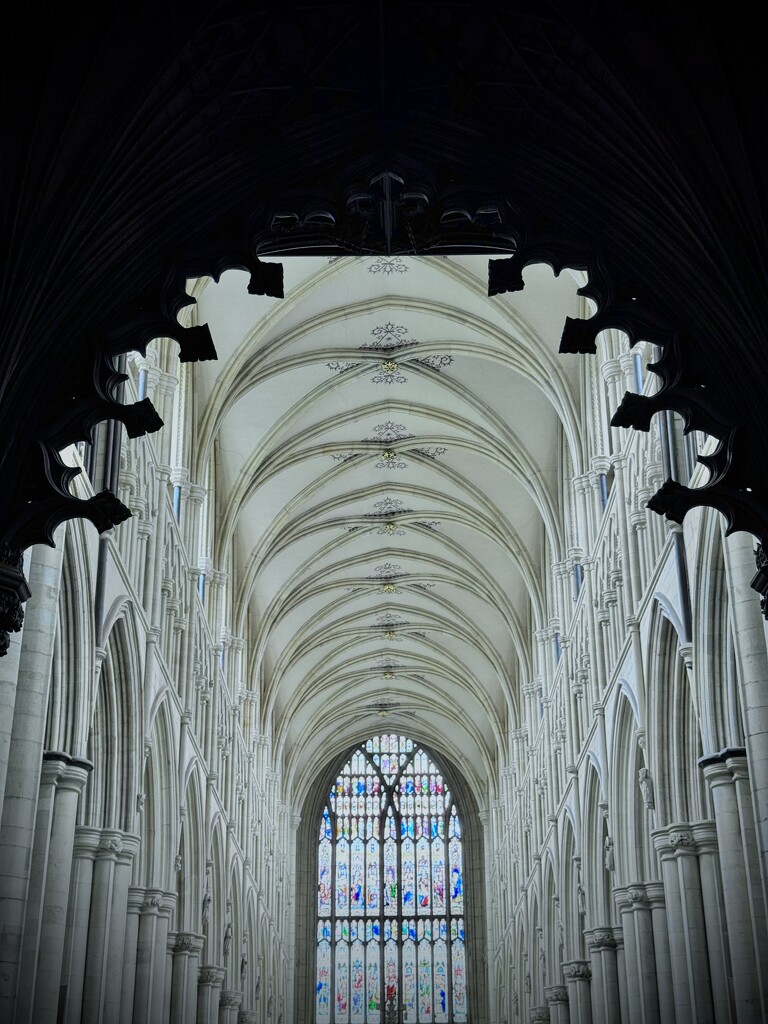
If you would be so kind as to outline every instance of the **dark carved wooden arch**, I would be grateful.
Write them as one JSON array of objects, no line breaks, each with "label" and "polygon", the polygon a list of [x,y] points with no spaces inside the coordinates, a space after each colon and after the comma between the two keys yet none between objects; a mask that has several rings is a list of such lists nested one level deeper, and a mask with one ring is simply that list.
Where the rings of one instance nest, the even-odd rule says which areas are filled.
[{"label": "dark carved wooden arch", "polygon": [[668,481],[649,506],[680,522],[690,507],[707,503],[726,515],[729,530],[745,529],[768,545],[768,419],[765,415],[766,244],[763,80],[742,78],[758,39],[736,11],[705,14],[696,4],[630,4],[486,3],[442,5],[384,0],[379,3],[191,4],[182,17],[134,4],[101,21],[55,10],[9,34],[8,81],[3,117],[3,286],[0,292],[0,632],[19,629],[26,592],[20,553],[73,515],[90,518],[102,531],[130,514],[109,492],[76,502],[57,452],[107,418],[119,419],[132,437],[161,426],[149,402],[124,407],[116,399],[116,357],[157,337],[177,338],[182,360],[213,358],[216,348],[205,326],[183,330],[177,319],[189,277],[243,267],[251,272],[250,291],[280,293],[279,269],[258,256],[313,252],[487,252],[491,292],[520,288],[526,263],[583,267],[597,312],[590,320],[564,324],[562,351],[591,352],[596,333],[610,326],[659,345],[661,390],[652,398],[626,395],[614,423],[646,430],[655,411],[673,408],[687,425],[719,437],[708,486],[694,492]]}]

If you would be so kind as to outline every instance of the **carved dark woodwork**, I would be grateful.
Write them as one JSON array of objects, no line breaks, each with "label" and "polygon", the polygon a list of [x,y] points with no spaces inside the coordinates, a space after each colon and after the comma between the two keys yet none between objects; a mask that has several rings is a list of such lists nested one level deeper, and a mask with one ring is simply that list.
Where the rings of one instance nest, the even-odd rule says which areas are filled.
[{"label": "carved dark woodwork", "polygon": [[650,506],[673,519],[700,503],[719,509],[732,529],[747,529],[768,544],[766,373],[766,222],[765,83],[759,33],[733,6],[651,2],[568,4],[554,0],[443,5],[438,18],[430,2],[255,4],[213,2],[175,12],[140,2],[113,10],[101,21],[70,7],[22,14],[4,36],[7,90],[3,93],[2,287],[0,295],[0,534],[11,561],[0,560],[0,631],[17,628],[24,587],[18,580],[18,555],[30,542],[49,541],[58,522],[82,514],[104,529],[129,513],[110,495],[79,502],[67,490],[72,478],[56,452],[104,418],[118,418],[134,436],[160,425],[149,404],[116,408],[113,359],[158,337],[175,338],[183,361],[216,357],[207,325],[180,326],[188,279],[242,268],[250,274],[249,293],[282,296],[282,269],[274,258],[296,254],[488,252],[490,295],[521,288],[526,264],[583,268],[595,314],[563,325],[562,352],[593,352],[597,332],[611,326],[659,346],[660,391],[652,397],[625,396],[614,422],[646,430],[654,413],[667,408],[720,440],[707,487],[695,491],[667,482]]},{"label": "carved dark woodwork", "polygon": [[756,572],[751,582],[751,586],[760,594],[760,607],[764,617],[768,619],[768,554],[761,544],[758,544],[755,552]]}]

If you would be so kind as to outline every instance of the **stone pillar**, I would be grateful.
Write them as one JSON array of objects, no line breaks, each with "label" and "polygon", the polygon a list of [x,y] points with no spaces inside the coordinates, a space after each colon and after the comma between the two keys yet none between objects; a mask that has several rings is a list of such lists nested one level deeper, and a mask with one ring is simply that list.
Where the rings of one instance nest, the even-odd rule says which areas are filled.
[{"label": "stone pillar", "polygon": [[170,1024],[186,1024],[195,1020],[197,1009],[197,993],[199,962],[200,953],[203,947],[204,937],[195,933],[186,933],[178,932],[173,947],[172,992],[170,1015]]},{"label": "stone pillar", "polygon": [[[15,704],[18,691],[18,673],[23,636],[23,632],[12,632],[9,637],[10,641],[7,653],[0,657],[0,818],[1,820],[7,776],[8,762]],[[9,569],[4,560],[6,549],[0,544],[0,612],[5,611],[14,600],[3,585],[8,579],[8,572],[11,572],[11,582],[26,588],[22,592],[29,598],[29,591],[21,570]]]},{"label": "stone pillar", "polygon": [[145,890],[138,887],[129,887],[127,901],[126,926],[121,992],[120,1024],[132,1024],[136,978],[137,953],[140,917],[145,898]]},{"label": "stone pillar", "polygon": [[0,884],[0,1019],[10,1021],[15,1019],[24,925],[26,917],[44,738],[63,555],[63,529],[56,532],[57,548],[37,544],[32,551],[29,575],[32,596],[26,606],[7,763],[7,772],[0,826],[0,862],[3,867]]},{"label": "stone pillar", "polygon": [[76,827],[73,849],[73,867],[68,916],[67,936],[65,948],[65,963],[62,980],[66,990],[65,1024],[79,1024],[83,1018],[83,996],[91,898],[95,858],[101,837],[100,830],[84,826]]},{"label": "stone pillar", "polygon": [[655,847],[660,856],[666,898],[671,967],[675,1005],[675,1020],[680,1024],[714,1024],[714,1012],[706,937],[706,931],[697,853],[693,832],[690,825],[678,823],[654,831],[652,835]]},{"label": "stone pillar", "polygon": [[35,1024],[53,1024],[57,1020],[71,879],[76,816],[79,797],[92,767],[90,762],[74,758],[64,753],[50,752],[45,754],[41,779],[41,806],[47,802],[43,797],[43,789],[50,787],[51,816],[45,853],[46,867],[42,890],[39,895],[41,909],[30,966],[30,974],[23,986]]},{"label": "stone pillar", "polygon": [[752,904],[752,890],[745,853],[745,837],[742,829],[741,812],[736,784],[736,776],[744,773],[746,764],[744,748],[731,748],[703,758],[699,761],[711,790],[719,848],[724,906],[728,932],[735,1009],[739,1024],[766,1020],[763,1002],[762,979],[768,977],[768,971],[761,955],[756,933],[754,915],[762,906],[762,900],[756,909]]},{"label": "stone pillar", "polygon": [[161,1020],[164,998],[169,916],[174,904],[161,890],[147,889],[140,914],[138,933],[133,1017],[135,1024],[142,1024]]},{"label": "stone pillar", "polygon": [[622,1021],[627,1021],[631,1019],[630,1009],[628,999],[627,975],[626,970],[624,936],[621,926],[613,927],[613,938],[616,945],[616,962],[618,979],[620,1012]]},{"label": "stone pillar", "polygon": [[225,989],[221,991],[219,1002],[219,1015],[218,1020],[219,1024],[237,1024],[238,1015],[238,1011],[242,1001],[243,995],[242,991]]},{"label": "stone pillar", "polygon": [[104,1019],[108,988],[116,983],[109,975],[109,943],[111,935],[111,920],[116,861],[123,846],[122,834],[116,830],[106,829],[101,832],[94,860],[87,937],[82,1009],[83,1024],[96,1024]]},{"label": "stone pillar", "polygon": [[545,988],[544,993],[549,1009],[549,1020],[554,1024],[570,1024],[569,1008],[568,1001],[568,992],[567,987],[558,985]]},{"label": "stone pillar", "polygon": [[675,1019],[675,1010],[669,942],[669,935],[664,886],[662,882],[648,882],[645,886],[645,892],[650,904],[653,930],[653,939],[656,967],[656,977],[659,1005],[660,1021],[664,1024]]},{"label": "stone pillar", "polygon": [[112,897],[110,913],[107,962],[107,973],[108,983],[105,995],[104,1008],[104,1020],[115,1022],[120,1020],[122,1009],[122,985],[126,964],[126,944],[129,890],[133,861],[140,847],[140,839],[137,835],[123,834],[120,848],[116,853],[113,877]]},{"label": "stone pillar", "polygon": [[594,1024],[616,1024],[621,1018],[616,941],[610,926],[584,931],[590,954],[592,973],[591,995],[592,999],[592,1017]]},{"label": "stone pillar", "polygon": [[198,983],[197,1010],[196,1024],[218,1024],[219,1004],[221,990],[226,971],[222,968],[214,965],[204,965],[199,968]]},{"label": "stone pillar", "polygon": [[[763,891],[762,898],[764,913],[768,888],[768,684],[768,653],[766,649],[766,625],[760,613],[759,601],[751,585],[755,572],[754,539],[742,531],[725,538],[724,550],[730,606],[732,610],[734,633],[739,639],[735,645],[744,730],[754,811],[753,820],[758,828],[756,837]],[[768,1017],[764,1002],[762,1012]],[[721,840],[720,849],[723,857],[723,844]],[[763,976],[768,978],[768,971],[764,971]]]},{"label": "stone pillar", "polygon": [[731,1021],[733,1015],[726,917],[723,902],[721,877],[716,826],[714,820],[695,823],[692,828],[697,847],[706,933],[715,1021]]},{"label": "stone pillar", "polygon": [[613,890],[621,916],[625,951],[625,964],[629,1006],[633,1008],[633,1019],[644,1024],[659,1024],[660,1019],[653,934],[653,923],[650,904],[643,885],[637,884]]},{"label": "stone pillar", "polygon": [[590,984],[592,975],[590,962],[585,960],[574,960],[562,963],[562,970],[567,986],[570,1019],[573,1024],[592,1024],[591,986]]}]

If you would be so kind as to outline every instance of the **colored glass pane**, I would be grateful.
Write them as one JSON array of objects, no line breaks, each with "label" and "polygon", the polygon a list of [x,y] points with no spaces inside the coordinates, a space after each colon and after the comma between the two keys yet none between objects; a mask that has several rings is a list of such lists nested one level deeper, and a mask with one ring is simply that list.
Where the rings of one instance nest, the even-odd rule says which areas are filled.
[{"label": "colored glass pane", "polygon": [[412,1024],[456,1024],[467,1021],[466,966],[463,919],[463,873],[460,820],[443,777],[427,754],[405,737],[391,734],[371,738],[353,753],[332,786],[318,826],[316,1024],[383,1024],[387,1002],[402,1008],[402,1019]]}]

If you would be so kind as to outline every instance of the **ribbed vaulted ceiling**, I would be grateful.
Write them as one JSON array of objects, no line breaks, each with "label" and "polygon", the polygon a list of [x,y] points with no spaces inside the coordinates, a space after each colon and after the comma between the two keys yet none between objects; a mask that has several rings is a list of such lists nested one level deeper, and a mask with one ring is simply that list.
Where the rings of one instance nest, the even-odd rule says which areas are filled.
[{"label": "ribbed vaulted ceiling", "polygon": [[550,563],[565,554],[557,483],[564,456],[579,473],[582,455],[577,358],[556,353],[565,316],[586,315],[573,277],[539,265],[528,269],[523,293],[487,297],[487,259],[480,256],[285,258],[285,299],[246,296],[245,275],[237,272],[195,282],[199,321],[210,324],[220,360],[195,367],[198,480],[214,456],[218,525],[214,564],[227,568],[234,578],[234,628],[251,622],[250,683],[262,693],[261,721],[272,719],[289,780],[305,779],[361,735],[388,730],[408,733],[451,755],[479,783],[498,761],[502,734],[516,719],[521,684],[531,680],[531,632],[546,625],[545,585]]}]

